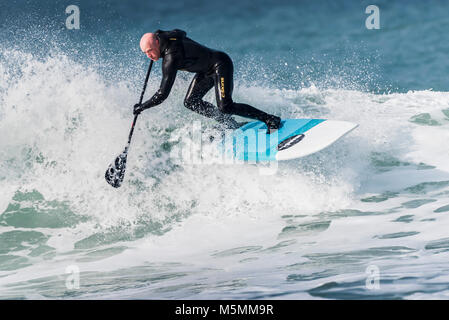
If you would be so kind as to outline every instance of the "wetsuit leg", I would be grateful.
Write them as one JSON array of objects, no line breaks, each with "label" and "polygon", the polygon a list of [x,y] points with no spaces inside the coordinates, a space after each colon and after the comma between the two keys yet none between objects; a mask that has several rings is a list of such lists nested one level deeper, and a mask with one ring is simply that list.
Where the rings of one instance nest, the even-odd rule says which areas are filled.
[{"label": "wetsuit leg", "polygon": [[213,77],[205,75],[204,73],[197,73],[194,77],[190,85],[184,100],[184,105],[189,109],[207,117],[212,118],[221,123],[224,122],[224,117],[223,113],[210,103],[203,100],[202,99],[207,92],[214,86],[214,81]]},{"label": "wetsuit leg", "polygon": [[232,98],[233,86],[233,65],[232,60],[226,56],[215,65],[214,75],[215,89],[217,104],[221,112],[228,114],[238,115],[240,116],[259,120],[264,122],[272,116],[247,104],[233,102]]}]

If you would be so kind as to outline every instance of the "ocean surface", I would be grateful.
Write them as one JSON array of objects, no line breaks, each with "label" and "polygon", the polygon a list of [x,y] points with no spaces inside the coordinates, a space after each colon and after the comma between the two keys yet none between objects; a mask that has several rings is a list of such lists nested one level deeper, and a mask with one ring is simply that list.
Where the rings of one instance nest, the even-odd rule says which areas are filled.
[{"label": "ocean surface", "polygon": [[[449,299],[449,130],[449,1],[315,1],[285,1],[281,0],[229,1],[34,1],[0,0],[0,299]],[[214,124],[183,107],[183,100],[193,74],[179,72],[170,96],[163,104],[140,115],[131,146],[125,180],[121,188],[113,189],[104,180],[105,169],[124,148],[132,119],[132,107],[138,100],[149,61],[139,50],[139,41],[143,32],[183,28],[191,38],[207,46],[228,52],[235,64],[234,99],[286,118],[322,118],[356,122],[359,127],[330,147],[308,157],[279,163],[275,174],[261,174],[260,165],[175,162],[171,153],[180,144],[178,132],[188,132],[198,120],[206,130],[213,130]],[[379,6],[380,29],[366,29],[367,6]],[[67,29],[68,5],[77,5],[80,11],[80,29]],[[149,98],[159,87],[161,73],[159,61],[154,66],[145,97]],[[206,100],[214,103],[213,92],[206,94]]]}]

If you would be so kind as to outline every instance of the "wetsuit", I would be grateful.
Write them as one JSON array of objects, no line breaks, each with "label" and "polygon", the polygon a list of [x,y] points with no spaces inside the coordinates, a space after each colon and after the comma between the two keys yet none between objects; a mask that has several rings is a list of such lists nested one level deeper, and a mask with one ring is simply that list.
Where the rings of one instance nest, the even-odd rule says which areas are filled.
[{"label": "wetsuit", "polygon": [[[279,125],[280,118],[266,113],[246,104],[236,103],[232,101],[233,81],[233,62],[226,53],[208,48],[186,37],[186,32],[176,29],[172,31],[165,31],[157,30],[155,34],[159,41],[161,55],[163,59],[162,68],[162,80],[159,90],[147,101],[142,105],[142,109],[150,108],[161,103],[168,97],[178,70],[196,73],[190,85],[184,101],[185,107],[205,116],[212,118],[221,123],[225,123],[231,120],[235,122],[230,116],[232,114],[255,119],[262,121],[274,128]],[[202,99],[207,92],[214,86],[218,108]]]}]

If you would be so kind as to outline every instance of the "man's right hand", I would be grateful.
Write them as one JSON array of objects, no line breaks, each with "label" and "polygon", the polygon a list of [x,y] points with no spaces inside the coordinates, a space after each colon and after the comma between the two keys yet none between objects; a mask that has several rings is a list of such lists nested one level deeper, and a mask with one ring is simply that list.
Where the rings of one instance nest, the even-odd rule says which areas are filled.
[{"label": "man's right hand", "polygon": [[133,114],[136,115],[140,114],[144,109],[142,104],[138,103],[139,104],[135,104],[133,110]]}]

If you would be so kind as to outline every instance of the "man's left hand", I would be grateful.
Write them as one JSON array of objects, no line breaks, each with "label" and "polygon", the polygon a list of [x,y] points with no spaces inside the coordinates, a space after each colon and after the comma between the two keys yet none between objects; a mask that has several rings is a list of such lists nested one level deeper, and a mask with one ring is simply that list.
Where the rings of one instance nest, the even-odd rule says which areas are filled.
[{"label": "man's left hand", "polygon": [[138,103],[139,104],[136,104],[134,105],[133,114],[136,115],[140,114],[143,110],[146,110],[143,107],[143,105]]}]

